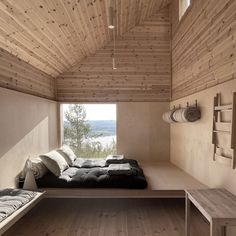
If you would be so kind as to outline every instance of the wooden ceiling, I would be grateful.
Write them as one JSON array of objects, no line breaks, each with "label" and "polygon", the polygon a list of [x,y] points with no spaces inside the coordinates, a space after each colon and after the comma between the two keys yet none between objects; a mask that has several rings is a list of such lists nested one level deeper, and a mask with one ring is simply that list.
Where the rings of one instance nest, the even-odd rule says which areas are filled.
[{"label": "wooden ceiling", "polygon": [[66,72],[57,77],[56,81],[57,95],[57,100],[61,102],[109,102],[166,101],[170,101],[171,77],[170,68],[171,64],[170,37],[170,29],[169,8],[164,8],[151,17],[133,28],[122,36],[116,39],[116,51],[115,49],[116,70],[112,70],[113,42],[108,43],[104,48],[97,50],[95,54],[85,59]]},{"label": "wooden ceiling", "polygon": [[[85,58],[94,54],[97,50],[102,48],[112,39],[108,27],[108,11],[110,0],[18,0],[0,0],[0,47],[48,74],[55,77],[64,72]],[[136,25],[141,25],[144,21],[169,3],[169,0],[116,0],[116,8],[117,12],[116,16],[117,26],[116,31],[117,37],[122,35],[127,32]]]}]

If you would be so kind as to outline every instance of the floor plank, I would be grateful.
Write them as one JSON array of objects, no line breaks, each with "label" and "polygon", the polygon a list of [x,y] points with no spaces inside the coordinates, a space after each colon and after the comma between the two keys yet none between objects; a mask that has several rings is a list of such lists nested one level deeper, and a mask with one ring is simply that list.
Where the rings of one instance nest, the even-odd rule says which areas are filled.
[{"label": "floor plank", "polygon": [[[26,215],[4,234],[4,236],[37,236],[41,235],[50,236],[139,236],[184,236],[184,199],[44,199],[31,211]],[[191,228],[193,236],[205,236],[209,235],[209,225],[194,207],[191,217]]]}]

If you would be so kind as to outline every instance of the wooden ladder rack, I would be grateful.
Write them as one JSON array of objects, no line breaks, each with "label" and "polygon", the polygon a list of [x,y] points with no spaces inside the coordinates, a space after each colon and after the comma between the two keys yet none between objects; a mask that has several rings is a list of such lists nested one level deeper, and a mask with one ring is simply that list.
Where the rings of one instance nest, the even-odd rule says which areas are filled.
[{"label": "wooden ladder rack", "polygon": [[[224,105],[221,104],[221,97],[219,93],[214,97],[213,116],[212,142],[214,146],[214,151],[213,160],[218,162],[224,164],[231,166],[234,170],[235,166],[236,150],[236,135],[235,131],[236,115],[236,108],[235,110],[236,102],[236,92],[234,92],[233,95],[233,100],[232,104]],[[223,122],[222,119],[222,113],[225,112],[231,112],[231,121],[229,122]]]}]

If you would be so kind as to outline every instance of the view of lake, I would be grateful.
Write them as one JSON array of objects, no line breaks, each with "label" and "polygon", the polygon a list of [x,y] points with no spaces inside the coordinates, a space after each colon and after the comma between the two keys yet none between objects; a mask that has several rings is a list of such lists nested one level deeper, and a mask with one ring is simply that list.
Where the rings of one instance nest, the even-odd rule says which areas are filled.
[{"label": "view of lake", "polygon": [[[103,158],[111,154],[116,154],[116,104],[108,105],[91,105],[91,106],[84,104],[80,105],[76,104],[73,104],[68,107],[62,107],[65,108],[63,117],[64,127],[64,143],[70,146],[76,154],[82,157],[87,158]],[[102,117],[111,119],[101,119]],[[100,116],[102,112],[103,116]],[[96,119],[90,119],[92,118],[98,118]]]},{"label": "view of lake", "polygon": [[[104,147],[112,143],[112,142],[114,139],[116,143],[116,121],[114,120],[87,120],[88,124],[90,125],[91,131],[94,135],[101,135],[100,137],[92,139],[92,141],[97,141],[101,143],[103,147]],[[68,127],[69,125],[70,124],[66,121],[64,121],[64,127]]]},{"label": "view of lake", "polygon": [[106,136],[112,136],[116,135],[116,121],[114,120],[89,120],[87,121],[91,128],[92,133],[95,134],[101,135],[105,137]]}]

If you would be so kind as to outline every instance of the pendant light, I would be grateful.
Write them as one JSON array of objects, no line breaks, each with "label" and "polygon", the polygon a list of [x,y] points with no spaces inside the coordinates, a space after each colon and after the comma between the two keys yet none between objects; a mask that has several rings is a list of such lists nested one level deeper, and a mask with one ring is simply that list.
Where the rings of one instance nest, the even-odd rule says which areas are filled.
[{"label": "pendant light", "polygon": [[112,69],[115,70],[117,69],[115,61],[115,58],[114,55],[112,59],[113,65]]},{"label": "pendant light", "polygon": [[108,28],[112,30],[113,40],[113,46],[112,61],[112,69],[115,70],[117,69],[116,65],[115,56],[115,32],[114,28],[115,30],[114,18],[114,14],[115,0],[110,0],[109,15],[109,21]]},{"label": "pendant light", "polygon": [[115,27],[113,17],[113,11],[114,11],[112,6],[110,6],[109,9],[109,23],[108,28],[113,30]]}]

